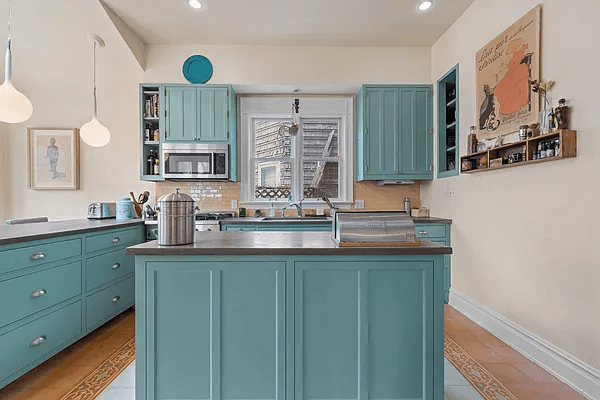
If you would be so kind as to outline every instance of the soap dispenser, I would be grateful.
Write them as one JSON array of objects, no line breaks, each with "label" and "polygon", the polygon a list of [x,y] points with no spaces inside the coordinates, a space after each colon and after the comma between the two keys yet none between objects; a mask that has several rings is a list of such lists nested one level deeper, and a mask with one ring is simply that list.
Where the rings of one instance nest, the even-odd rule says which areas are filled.
[{"label": "soap dispenser", "polygon": [[276,209],[275,211],[274,205],[272,202],[269,210],[269,217],[275,217],[276,213],[275,215]]}]

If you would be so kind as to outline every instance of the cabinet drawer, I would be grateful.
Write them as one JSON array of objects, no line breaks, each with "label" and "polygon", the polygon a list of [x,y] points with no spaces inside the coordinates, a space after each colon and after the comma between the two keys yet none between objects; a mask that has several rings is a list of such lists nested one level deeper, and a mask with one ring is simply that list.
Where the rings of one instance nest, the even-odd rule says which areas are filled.
[{"label": "cabinet drawer", "polygon": [[133,256],[125,256],[126,249],[122,249],[86,259],[86,290],[90,290],[104,285],[112,281],[116,281],[124,278],[134,273],[134,260]]},{"label": "cabinet drawer", "polygon": [[82,242],[80,238],[49,243],[45,242],[34,242],[26,247],[10,250],[0,251],[0,274],[16,270],[39,265],[72,257],[77,256],[82,254]]},{"label": "cabinet drawer", "polygon": [[76,302],[0,336],[0,354],[2,354],[2,362],[0,362],[0,381],[34,361],[45,354],[53,350],[81,333],[81,301]]},{"label": "cabinet drawer", "polygon": [[87,311],[87,330],[102,321],[111,315],[119,311],[132,305],[134,301],[135,288],[134,277],[131,277],[87,297],[86,309]]},{"label": "cabinet drawer", "polygon": [[5,326],[29,315],[47,308],[73,297],[81,294],[81,276],[82,272],[81,261],[72,263],[0,282],[0,326]]},{"label": "cabinet drawer", "polygon": [[426,239],[431,238],[446,238],[446,224],[432,224],[428,225],[416,224],[415,225],[416,234],[417,238],[422,238]]},{"label": "cabinet drawer", "polygon": [[101,234],[86,237],[86,252],[89,253],[101,250],[115,248],[122,245],[138,241],[139,231],[137,228],[130,229],[112,230],[108,232]]}]

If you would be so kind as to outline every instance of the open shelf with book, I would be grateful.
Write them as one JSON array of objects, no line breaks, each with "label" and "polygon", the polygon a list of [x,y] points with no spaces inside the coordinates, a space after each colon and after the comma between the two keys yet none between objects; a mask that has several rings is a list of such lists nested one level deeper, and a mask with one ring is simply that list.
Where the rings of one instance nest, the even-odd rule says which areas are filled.
[{"label": "open shelf with book", "polygon": [[[163,106],[165,97],[160,94],[164,90],[161,85],[154,84],[150,85],[140,84],[140,111],[141,147],[141,168],[140,176],[142,180],[155,181],[163,180],[160,165],[160,146],[161,142],[164,138],[161,137],[164,130],[164,117],[161,116],[161,111],[164,116]],[[148,161],[152,153],[154,160],[153,165],[148,165]],[[155,172],[154,164],[158,163],[158,175]]]},{"label": "open shelf with book", "polygon": [[469,174],[526,165],[577,157],[577,138],[576,131],[572,130],[562,130],[503,145],[498,147],[467,155],[461,157],[461,173]]},{"label": "open shelf with book", "polygon": [[441,178],[449,176],[454,176],[458,174],[458,155],[457,150],[459,131],[459,122],[458,117],[459,113],[458,82],[458,64],[447,73],[437,82],[438,99],[438,170],[437,177]]}]

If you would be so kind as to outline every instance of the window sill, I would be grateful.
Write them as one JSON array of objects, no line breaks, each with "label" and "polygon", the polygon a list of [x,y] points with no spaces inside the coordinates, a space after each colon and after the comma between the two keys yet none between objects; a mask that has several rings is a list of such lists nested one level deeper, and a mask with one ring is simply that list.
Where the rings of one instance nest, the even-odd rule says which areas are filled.
[{"label": "window sill", "polygon": [[[295,203],[295,201],[290,202],[288,201],[242,201],[240,205],[247,208],[256,209],[269,209],[272,202],[274,206],[277,209],[284,207],[288,208],[290,204]],[[310,201],[306,200],[302,202],[302,207],[304,210],[308,209],[312,210],[315,209],[327,209],[329,208],[325,202],[321,201]],[[342,201],[338,201],[332,200],[336,208],[343,209],[349,209],[354,202]]]}]

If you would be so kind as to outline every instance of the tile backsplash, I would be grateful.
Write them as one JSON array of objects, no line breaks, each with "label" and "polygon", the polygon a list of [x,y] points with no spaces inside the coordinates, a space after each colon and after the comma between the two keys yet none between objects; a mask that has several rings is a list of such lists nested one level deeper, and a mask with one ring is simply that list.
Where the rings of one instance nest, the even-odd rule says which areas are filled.
[{"label": "tile backsplash", "polygon": [[[231,200],[237,200],[239,208],[244,206],[239,203],[240,197],[240,182],[216,181],[173,182],[168,181],[156,183],[156,194],[155,203],[161,196],[174,192],[177,187],[182,192],[188,194],[196,200],[196,205],[203,211],[231,211]],[[409,197],[413,208],[420,208],[420,185],[417,181],[414,185],[402,186],[377,186],[376,182],[365,181],[363,182],[354,182],[354,199],[360,199],[365,201],[365,210],[380,210],[387,211],[404,210],[404,197]],[[247,215],[253,215],[254,209],[247,209]],[[296,210],[290,209],[286,213],[292,216]],[[268,209],[262,209],[263,215],[268,215]]]}]

